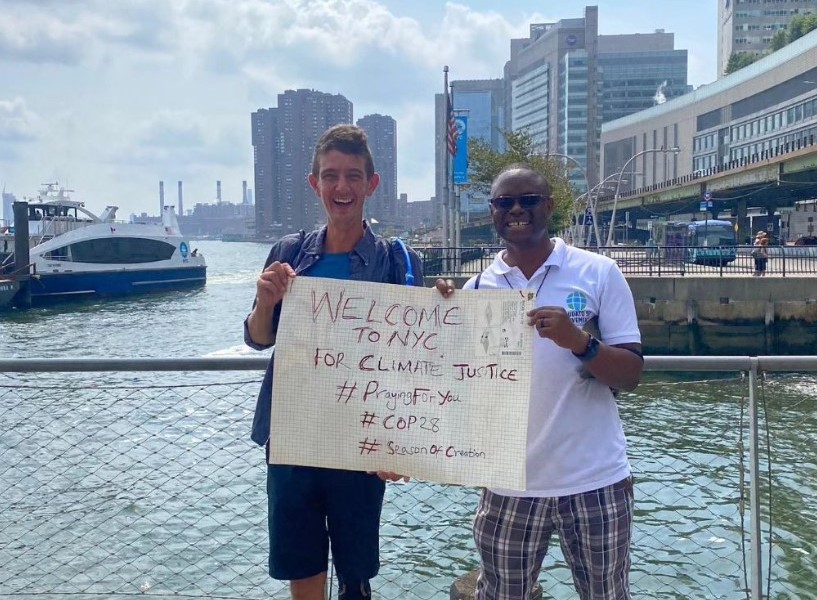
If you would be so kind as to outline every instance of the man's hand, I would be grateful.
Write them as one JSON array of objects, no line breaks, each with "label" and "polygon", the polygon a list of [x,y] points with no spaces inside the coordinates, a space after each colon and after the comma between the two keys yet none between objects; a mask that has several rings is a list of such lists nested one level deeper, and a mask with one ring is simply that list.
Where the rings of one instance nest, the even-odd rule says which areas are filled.
[{"label": "man's hand", "polygon": [[262,309],[270,309],[276,306],[282,299],[286,291],[291,280],[295,278],[296,274],[293,268],[287,263],[283,263],[275,261],[261,273],[256,283],[257,292],[256,293],[257,302],[256,306]]},{"label": "man's hand", "polygon": [[545,306],[528,311],[528,323],[533,326],[540,337],[548,338],[561,347],[580,354],[584,351],[588,342],[588,335],[573,323],[563,307]]},{"label": "man's hand", "polygon": [[376,472],[369,471],[368,474],[376,474],[381,480],[386,481],[396,482],[402,479],[404,482],[408,482],[411,477],[398,474],[393,472],[383,471],[374,471]]},{"label": "man's hand", "polygon": [[438,278],[435,283],[436,289],[446,298],[450,297],[454,292],[456,288],[453,279],[446,279]]}]

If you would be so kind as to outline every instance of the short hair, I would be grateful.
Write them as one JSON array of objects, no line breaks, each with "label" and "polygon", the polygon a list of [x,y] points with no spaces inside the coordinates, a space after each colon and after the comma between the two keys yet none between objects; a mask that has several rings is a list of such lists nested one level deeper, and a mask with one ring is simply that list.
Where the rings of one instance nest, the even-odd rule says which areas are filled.
[{"label": "short hair", "polygon": [[335,150],[347,155],[362,156],[365,161],[365,170],[367,179],[371,178],[375,171],[374,162],[365,131],[361,128],[350,124],[341,124],[330,127],[322,134],[315,147],[312,164],[312,176],[318,177],[320,165],[319,166],[320,157],[331,151]]},{"label": "short hair", "polygon": [[523,171],[532,174],[537,181],[536,186],[540,189],[536,190],[543,195],[549,197],[551,196],[551,187],[545,176],[531,165],[523,162],[517,162],[504,166],[494,178],[492,183],[491,190],[493,193],[493,188],[496,183],[502,176],[511,171]]}]

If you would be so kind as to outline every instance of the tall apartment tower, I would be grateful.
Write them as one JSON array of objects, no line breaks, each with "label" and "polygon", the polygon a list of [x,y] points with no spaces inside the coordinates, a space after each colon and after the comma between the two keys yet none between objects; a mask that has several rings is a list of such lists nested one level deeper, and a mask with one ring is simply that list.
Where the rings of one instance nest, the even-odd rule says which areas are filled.
[{"label": "tall apartment tower", "polygon": [[401,224],[397,188],[397,129],[396,122],[391,116],[376,114],[371,114],[363,117],[357,121],[357,125],[366,132],[369,146],[374,158],[376,171],[380,174],[380,183],[372,196],[367,200],[365,213],[368,218],[374,218],[381,224],[377,229],[382,232],[386,227],[396,227]]},{"label": "tall apartment tower", "polygon": [[251,114],[252,140],[254,151],[254,171],[256,232],[259,237],[275,237],[303,229],[310,230],[324,221],[324,212],[306,178],[310,171],[315,143],[323,132],[332,125],[353,122],[353,105],[345,97],[311,90],[286,90],[277,97],[277,107],[259,110]]},{"label": "tall apartment tower", "polygon": [[[526,130],[531,134],[541,152],[567,155],[583,166],[590,186],[600,181],[599,164],[601,123],[643,110],[663,101],[690,91],[687,81],[687,51],[674,49],[674,34],[659,30],[652,33],[598,36],[598,8],[588,5],[583,18],[561,20],[555,23],[531,24],[529,38],[511,40],[510,60],[505,64],[505,120],[513,131]],[[570,176],[577,189],[585,188],[584,176],[570,167]]]},{"label": "tall apartment tower", "polygon": [[797,15],[817,12],[817,0],[726,0],[718,0],[718,78],[723,77],[730,57],[733,53],[744,52],[765,54],[770,50],[771,41],[776,32],[787,27],[792,18]]}]

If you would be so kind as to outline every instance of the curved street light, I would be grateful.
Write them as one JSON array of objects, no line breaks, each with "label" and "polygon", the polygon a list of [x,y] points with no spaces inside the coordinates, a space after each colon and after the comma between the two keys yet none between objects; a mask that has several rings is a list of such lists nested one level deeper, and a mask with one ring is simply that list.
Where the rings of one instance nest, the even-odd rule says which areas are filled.
[{"label": "curved street light", "polygon": [[639,152],[630,157],[624,164],[617,174],[618,177],[614,195],[610,224],[607,240],[605,246],[611,247],[615,228],[615,220],[617,203],[620,196],[620,186],[622,181],[622,177],[628,166],[636,159],[648,153],[668,153],[672,152],[676,155],[680,152],[680,148],[676,146],[668,149],[663,148],[651,149],[646,149]]},{"label": "curved street light", "polygon": [[[608,186],[608,182],[618,177],[619,173],[617,172],[612,174],[591,188],[586,194],[582,194],[577,200],[583,196],[587,195],[588,206],[591,211],[593,230],[597,245],[600,245],[601,241],[598,225],[598,221],[596,218],[596,209],[598,197],[601,190]],[[585,245],[590,246],[590,239],[589,234]],[[626,182],[626,179],[622,179],[621,182]]]}]

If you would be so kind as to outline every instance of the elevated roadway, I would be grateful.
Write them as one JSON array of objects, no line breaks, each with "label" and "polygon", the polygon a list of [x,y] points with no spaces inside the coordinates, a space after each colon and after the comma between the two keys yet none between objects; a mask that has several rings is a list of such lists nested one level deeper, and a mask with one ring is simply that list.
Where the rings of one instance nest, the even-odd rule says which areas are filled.
[{"label": "elevated roadway", "polygon": [[[810,143],[784,146],[766,151],[748,160],[735,161],[725,166],[673,179],[669,181],[621,193],[616,204],[612,195],[598,197],[596,215],[606,226],[609,222],[614,203],[616,207],[616,221],[619,227],[629,211],[631,228],[637,220],[695,214],[697,219],[710,218],[726,211],[738,219],[738,241],[750,235],[748,215],[750,209],[762,209],[770,217],[781,208],[792,207],[795,202],[817,197],[817,140],[809,140]],[[463,244],[495,241],[490,215],[474,219],[462,228]],[[709,192],[712,204],[705,215],[700,209],[700,203]]]},{"label": "elevated roadway", "polygon": [[[817,197],[817,145],[813,139],[810,144],[797,145],[790,148],[784,146],[766,151],[747,160],[736,161],[724,166],[619,194],[617,204],[613,196],[598,197],[596,215],[608,224],[614,205],[616,209],[616,223],[623,221],[625,213],[630,212],[630,222],[634,224],[636,219],[646,219],[684,214],[696,214],[698,219],[715,216],[724,211],[728,211],[737,218],[739,240],[749,234],[748,209],[763,208],[770,217],[780,208],[793,206],[795,202]],[[705,214],[699,209],[708,192],[712,205]]]}]

